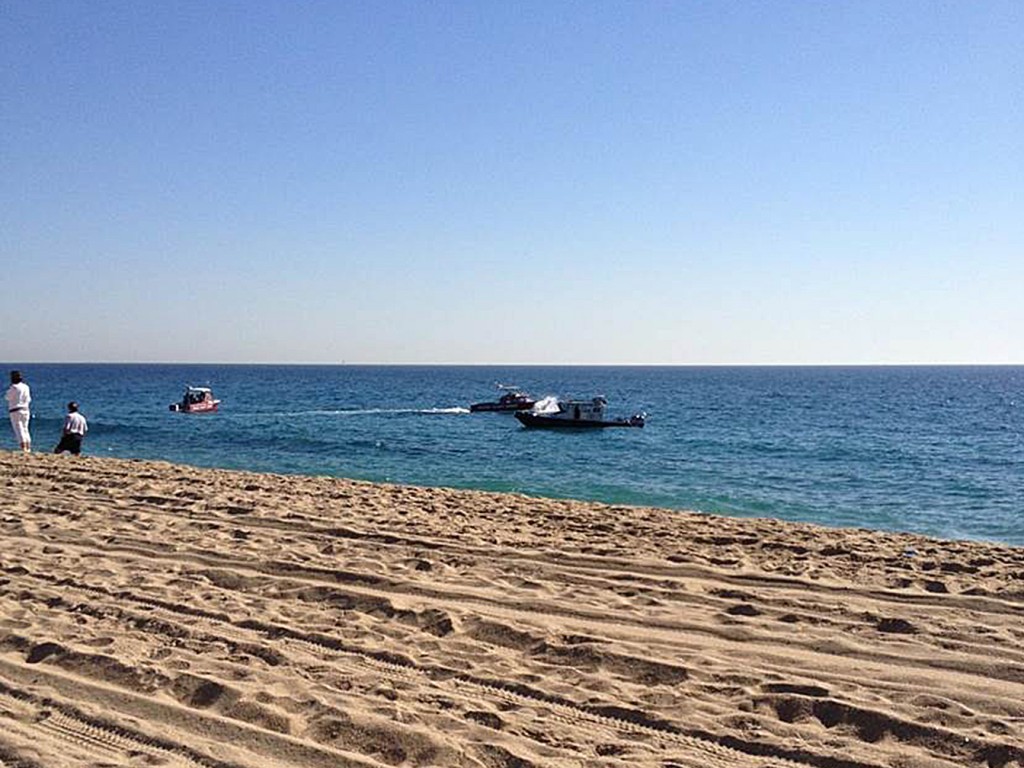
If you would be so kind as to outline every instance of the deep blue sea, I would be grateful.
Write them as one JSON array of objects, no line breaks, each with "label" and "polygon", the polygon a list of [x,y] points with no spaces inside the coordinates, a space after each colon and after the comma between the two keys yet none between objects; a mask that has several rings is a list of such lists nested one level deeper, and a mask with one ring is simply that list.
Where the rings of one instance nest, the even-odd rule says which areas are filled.
[{"label": "deep blue sea", "polygon": [[[481,489],[698,510],[735,516],[766,516],[832,525],[918,532],[950,538],[992,540],[1024,546],[1024,367],[538,367],[5,364],[4,370],[20,368],[33,391],[33,448],[50,451],[58,440],[66,402],[75,398],[91,424],[85,454],[166,460],[200,466],[344,477],[409,484]],[[467,412],[469,403],[497,398],[496,382],[518,385],[537,396],[606,396],[610,415],[648,414],[647,428],[565,433],[523,429],[510,414]],[[178,415],[167,409],[187,384],[212,386],[222,402],[219,414]],[[16,447],[8,427],[0,446]]]}]

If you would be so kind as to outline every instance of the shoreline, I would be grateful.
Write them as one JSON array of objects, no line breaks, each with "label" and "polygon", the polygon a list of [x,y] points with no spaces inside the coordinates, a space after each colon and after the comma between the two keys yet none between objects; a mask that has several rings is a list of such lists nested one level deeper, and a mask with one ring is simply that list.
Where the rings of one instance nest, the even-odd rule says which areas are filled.
[{"label": "shoreline", "polygon": [[187,765],[685,766],[689,768],[812,766],[938,768],[1024,765],[1024,547],[896,533],[479,491],[381,484],[336,478],[199,468],[153,461],[0,452],[0,533],[0,763],[90,765],[90,761],[171,760]]},{"label": "shoreline", "polygon": [[[1015,371],[849,372],[805,369],[788,373],[667,369],[661,373],[620,368],[511,371],[499,378],[494,371],[426,366],[420,372],[374,367],[348,371],[215,367],[193,374],[174,367],[125,366],[120,370],[55,365],[30,369],[37,408],[32,424],[45,449],[58,440],[67,400],[73,395],[94,428],[86,443],[87,454],[104,457],[147,458],[204,466],[360,478],[366,480],[530,493],[534,495],[705,511],[710,514],[767,516],[834,526],[860,526],[950,538],[1024,544],[1018,517],[1024,479],[1014,468],[1015,438],[1024,427],[1013,397],[1023,383]],[[613,392],[608,411],[621,416],[641,409],[652,415],[648,428],[622,433],[557,438],[524,429],[510,417],[465,414],[470,404],[489,398],[496,380],[514,381],[538,394]],[[222,403],[216,417],[199,419],[170,415],[168,405],[186,382],[211,386]],[[287,404],[267,400],[267,392],[290,392]]]}]

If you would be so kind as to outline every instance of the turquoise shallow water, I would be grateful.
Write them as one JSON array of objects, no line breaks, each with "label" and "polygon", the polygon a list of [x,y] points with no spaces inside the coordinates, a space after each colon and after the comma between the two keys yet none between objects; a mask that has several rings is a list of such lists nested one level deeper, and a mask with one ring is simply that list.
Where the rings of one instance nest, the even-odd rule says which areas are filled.
[{"label": "turquoise shallow water", "polygon": [[[953,538],[988,539],[1024,545],[1024,367],[565,367],[112,365],[4,363],[4,369],[21,368],[34,393],[33,439],[37,450],[49,450],[57,443],[66,400],[77,399],[91,426],[85,453],[274,472],[341,476],[378,481],[496,490],[706,511],[738,516],[766,516],[836,525],[919,532]],[[647,428],[562,434],[524,429],[508,414],[468,414],[469,403],[496,397],[495,382],[516,383],[536,395],[607,396],[610,415],[647,411]],[[201,416],[173,414],[167,408],[187,383],[212,385],[223,402],[219,414]],[[15,447],[9,427],[0,446]]]}]

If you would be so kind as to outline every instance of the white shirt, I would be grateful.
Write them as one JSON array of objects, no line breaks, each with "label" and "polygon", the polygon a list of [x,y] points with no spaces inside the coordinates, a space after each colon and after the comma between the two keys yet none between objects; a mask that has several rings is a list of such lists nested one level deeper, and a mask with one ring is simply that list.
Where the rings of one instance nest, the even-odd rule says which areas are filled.
[{"label": "white shirt", "polygon": [[7,391],[6,396],[9,411],[19,409],[28,410],[31,399],[30,390],[28,386],[24,381],[11,385]]},{"label": "white shirt", "polygon": [[63,429],[64,433],[75,434],[84,436],[88,429],[86,419],[78,412],[68,414],[65,418]]}]

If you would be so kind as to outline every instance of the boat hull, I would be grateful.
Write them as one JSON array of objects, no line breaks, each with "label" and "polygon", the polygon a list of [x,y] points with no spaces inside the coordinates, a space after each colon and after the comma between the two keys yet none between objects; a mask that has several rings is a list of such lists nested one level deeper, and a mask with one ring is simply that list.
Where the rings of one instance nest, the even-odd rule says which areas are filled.
[{"label": "boat hull", "polygon": [[170,404],[169,408],[172,412],[187,413],[210,413],[218,411],[220,401],[216,400],[209,403],[204,402],[191,404],[183,403],[174,403]]},{"label": "boat hull", "polygon": [[622,427],[642,428],[644,424],[644,418],[637,416],[627,419],[601,420],[579,419],[571,419],[560,416],[539,414],[523,411],[515,412],[515,416],[525,427],[534,428],[559,429],[594,429],[599,428]]}]

